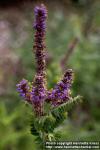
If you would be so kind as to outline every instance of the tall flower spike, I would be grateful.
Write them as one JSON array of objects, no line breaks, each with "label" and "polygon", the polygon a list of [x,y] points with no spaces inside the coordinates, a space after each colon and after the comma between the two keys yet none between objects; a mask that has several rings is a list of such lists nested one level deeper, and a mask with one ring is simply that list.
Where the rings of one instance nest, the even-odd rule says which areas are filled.
[{"label": "tall flower spike", "polygon": [[72,69],[68,69],[65,73],[62,80],[59,82],[58,83],[55,87],[51,92],[48,92],[48,99],[51,100],[53,106],[57,106],[69,100],[70,98],[70,90],[72,82],[72,79],[73,73]]},{"label": "tall flower spike", "polygon": [[36,68],[37,74],[43,77],[43,81],[45,82],[45,71],[46,69],[45,56],[46,58],[45,53],[45,49],[46,47],[44,42],[46,29],[46,24],[47,12],[46,7],[42,4],[41,3],[40,7],[35,7],[34,11],[35,15],[35,17],[34,28],[36,32],[35,35],[35,43],[33,47],[34,49],[36,60]]},{"label": "tall flower spike", "polygon": [[45,56],[46,58],[45,53],[45,49],[46,47],[44,43],[45,36],[46,22],[47,15],[47,11],[44,5],[42,5],[44,4],[40,5],[40,7],[35,7],[35,11],[34,9],[35,14],[35,18],[34,29],[36,30],[35,37],[35,43],[33,48],[34,48],[35,55],[36,61],[36,75],[34,79],[34,85],[32,89],[32,100],[36,114],[41,115],[43,114],[43,105],[44,101],[46,98],[47,93],[46,90],[46,67]]}]

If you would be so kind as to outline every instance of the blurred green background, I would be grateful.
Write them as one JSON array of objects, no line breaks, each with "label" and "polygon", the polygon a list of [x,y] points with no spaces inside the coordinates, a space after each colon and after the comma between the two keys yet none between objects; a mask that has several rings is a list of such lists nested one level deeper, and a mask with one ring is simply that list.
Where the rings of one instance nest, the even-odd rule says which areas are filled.
[{"label": "blurred green background", "polygon": [[[72,89],[72,96],[81,95],[84,102],[74,107],[69,111],[68,116],[65,122],[57,130],[63,134],[61,140],[85,140],[83,141],[92,140],[100,140],[100,52],[99,47],[100,43],[99,39],[100,29],[100,0],[54,0],[56,1],[49,0],[39,1],[34,0],[32,1],[24,0],[21,2],[17,0],[15,1],[5,0],[0,2],[0,68],[0,150],[36,150],[34,137],[30,133],[30,114],[32,112],[31,108],[24,103],[18,95],[16,91],[16,85],[23,77],[31,81],[32,81],[35,74],[35,60],[32,48],[34,40],[33,22],[34,18],[33,10],[34,6],[42,2],[46,5],[48,10],[47,31],[46,38],[47,52],[47,69],[48,89],[52,88],[56,82],[60,79],[63,73],[65,68],[72,68],[75,73],[74,81]],[[78,38],[78,42],[71,52],[69,50],[69,45],[73,42],[75,38]],[[62,67],[61,62],[65,56],[68,56],[64,63]]]}]

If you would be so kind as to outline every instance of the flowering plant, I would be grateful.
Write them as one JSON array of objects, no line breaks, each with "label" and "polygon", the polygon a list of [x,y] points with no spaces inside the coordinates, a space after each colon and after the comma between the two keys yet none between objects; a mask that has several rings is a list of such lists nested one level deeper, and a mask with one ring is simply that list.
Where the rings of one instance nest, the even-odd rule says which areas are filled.
[{"label": "flowering plant", "polygon": [[34,24],[33,26],[36,32],[35,33],[35,43],[33,47],[35,55],[36,61],[36,74],[32,83],[24,79],[18,84],[17,85],[17,89],[21,97],[25,99],[25,101],[31,105],[33,109],[34,113],[33,114],[33,119],[31,125],[31,132],[35,137],[36,135],[36,140],[40,142],[40,146],[46,141],[56,140],[58,137],[57,133],[55,132],[55,128],[57,128],[66,118],[66,113],[71,105],[72,105],[79,100],[79,96],[72,98],[71,93],[71,87],[73,79],[73,73],[72,69],[67,69],[62,78],[55,86],[52,90],[48,90],[46,86],[46,59],[46,49],[45,42],[46,24],[47,12],[46,8],[42,3],[40,6],[36,6],[34,10],[35,15],[35,19]]}]

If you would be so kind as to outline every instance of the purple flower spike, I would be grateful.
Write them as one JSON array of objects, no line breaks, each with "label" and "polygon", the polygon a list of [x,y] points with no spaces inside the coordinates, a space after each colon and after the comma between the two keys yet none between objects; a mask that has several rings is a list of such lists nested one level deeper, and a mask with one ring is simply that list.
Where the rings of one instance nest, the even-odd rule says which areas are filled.
[{"label": "purple flower spike", "polygon": [[34,85],[32,89],[31,96],[32,102],[34,106],[35,112],[36,114],[41,115],[43,114],[43,104],[47,97],[47,91],[43,83],[43,77],[41,76],[36,75],[35,78]]},{"label": "purple flower spike", "polygon": [[47,11],[44,5],[42,3],[39,8],[39,6],[35,7],[34,11],[35,15],[35,17],[34,28],[39,31],[45,31],[46,26],[46,22],[45,21],[47,17]]},{"label": "purple flower spike", "polygon": [[43,80],[42,76],[36,76],[35,79],[34,83],[34,87],[32,89],[31,96],[32,94],[32,99],[33,103],[39,102],[43,102],[46,98],[47,97],[47,93],[45,87],[43,83],[43,82],[42,78]]},{"label": "purple flower spike", "polygon": [[72,73],[73,75],[72,69],[68,69],[64,75],[63,79],[59,82],[58,83],[52,91],[48,93],[48,99],[51,99],[52,103],[52,105],[57,106],[60,104],[61,104],[67,101],[68,99],[69,101],[70,95],[70,89],[72,82]]},{"label": "purple flower spike", "polygon": [[[36,32],[35,33],[35,43],[33,48],[34,48],[36,63],[36,72],[37,72],[35,77],[34,80],[34,88],[33,86],[31,94],[32,100],[34,107],[36,113],[39,114],[40,109],[38,107],[41,106],[39,107],[43,106],[43,104],[47,96],[46,83],[46,64],[45,60],[46,58],[45,53],[45,49],[46,47],[44,42],[45,36],[46,23],[47,13],[46,7],[42,4],[39,6],[35,7],[34,11],[35,15],[34,28]],[[41,108],[41,112],[43,112],[43,108]],[[37,109],[36,107],[37,106]]]},{"label": "purple flower spike", "polygon": [[30,88],[27,80],[23,79],[20,83],[15,86],[17,86],[17,90],[22,98],[23,98],[30,103],[31,103],[30,94]]},{"label": "purple flower spike", "polygon": [[45,49],[46,47],[44,42],[45,36],[46,23],[47,13],[46,7],[42,4],[40,6],[36,7],[35,6],[34,13],[35,11],[35,16],[34,29],[36,30],[35,37],[35,41],[34,48],[35,52],[36,64],[36,68],[37,74],[42,76],[43,80],[44,83],[45,81],[45,73],[46,75],[45,71],[46,69],[45,56],[46,58],[45,53]]}]

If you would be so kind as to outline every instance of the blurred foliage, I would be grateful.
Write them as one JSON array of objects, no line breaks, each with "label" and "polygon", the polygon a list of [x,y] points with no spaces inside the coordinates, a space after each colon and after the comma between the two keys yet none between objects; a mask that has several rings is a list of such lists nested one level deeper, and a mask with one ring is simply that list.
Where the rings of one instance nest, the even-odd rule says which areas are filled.
[{"label": "blurred foliage", "polygon": [[[30,133],[29,132],[29,121],[27,111],[30,112],[28,108],[27,107],[22,105],[22,103],[21,103],[11,110],[9,111],[5,104],[2,102],[0,102],[0,149],[3,150],[11,149],[14,150],[19,150],[17,149],[21,150],[23,149],[27,150],[30,145],[30,150],[33,150],[32,146],[33,144],[33,140]],[[35,150],[35,144],[34,146],[34,150]],[[24,117],[25,116],[27,117]]]},{"label": "blurred foliage", "polygon": [[[100,136],[100,109],[99,111],[100,103],[100,70],[100,56],[99,45],[100,47],[99,36],[100,15],[99,13],[100,8],[99,1],[97,0],[91,5],[91,9],[87,7],[87,1],[80,0],[76,1],[73,0],[71,9],[67,10],[66,4],[64,11],[58,4],[56,0],[56,6],[52,7],[48,5],[48,21],[46,41],[48,51],[52,57],[52,61],[49,61],[47,65],[47,71],[48,87],[49,89],[54,86],[57,81],[61,78],[62,72],[60,61],[67,52],[68,44],[74,39],[72,38],[78,37],[79,41],[68,61],[66,64],[66,68],[72,68],[75,73],[74,81],[72,89],[72,96],[81,95],[83,98],[83,103],[79,104],[69,111],[66,121],[64,121],[62,126],[60,126],[56,129],[57,133],[61,130],[62,140],[99,140]],[[25,105],[20,99],[17,94],[15,85],[23,77],[31,81],[32,81],[35,74],[35,63],[34,54],[32,54],[33,40],[34,33],[32,29],[33,15],[33,9],[29,4],[28,7],[23,8],[21,14],[22,12],[23,19],[22,26],[24,26],[23,30],[27,32],[28,36],[20,47],[16,46],[17,40],[19,39],[16,24],[21,23],[21,20],[15,19],[13,23],[11,18],[12,14],[9,14],[10,17],[6,17],[12,26],[13,37],[13,41],[10,46],[18,57],[22,60],[22,64],[24,69],[24,73],[20,74],[16,74],[12,75],[10,71],[8,74],[10,81],[12,76],[13,86],[12,84],[8,86],[9,92],[2,95],[0,95],[0,150],[37,150],[35,146],[35,141],[34,137],[30,135],[29,117],[32,112],[30,107]],[[91,17],[90,12],[92,12],[92,19],[88,19]],[[26,27],[25,24],[24,19],[27,20]],[[63,0],[61,4],[65,4],[64,0]],[[18,18],[21,17],[18,13]],[[21,67],[19,72],[22,72]],[[1,68],[0,70],[0,76],[1,74]]]}]

